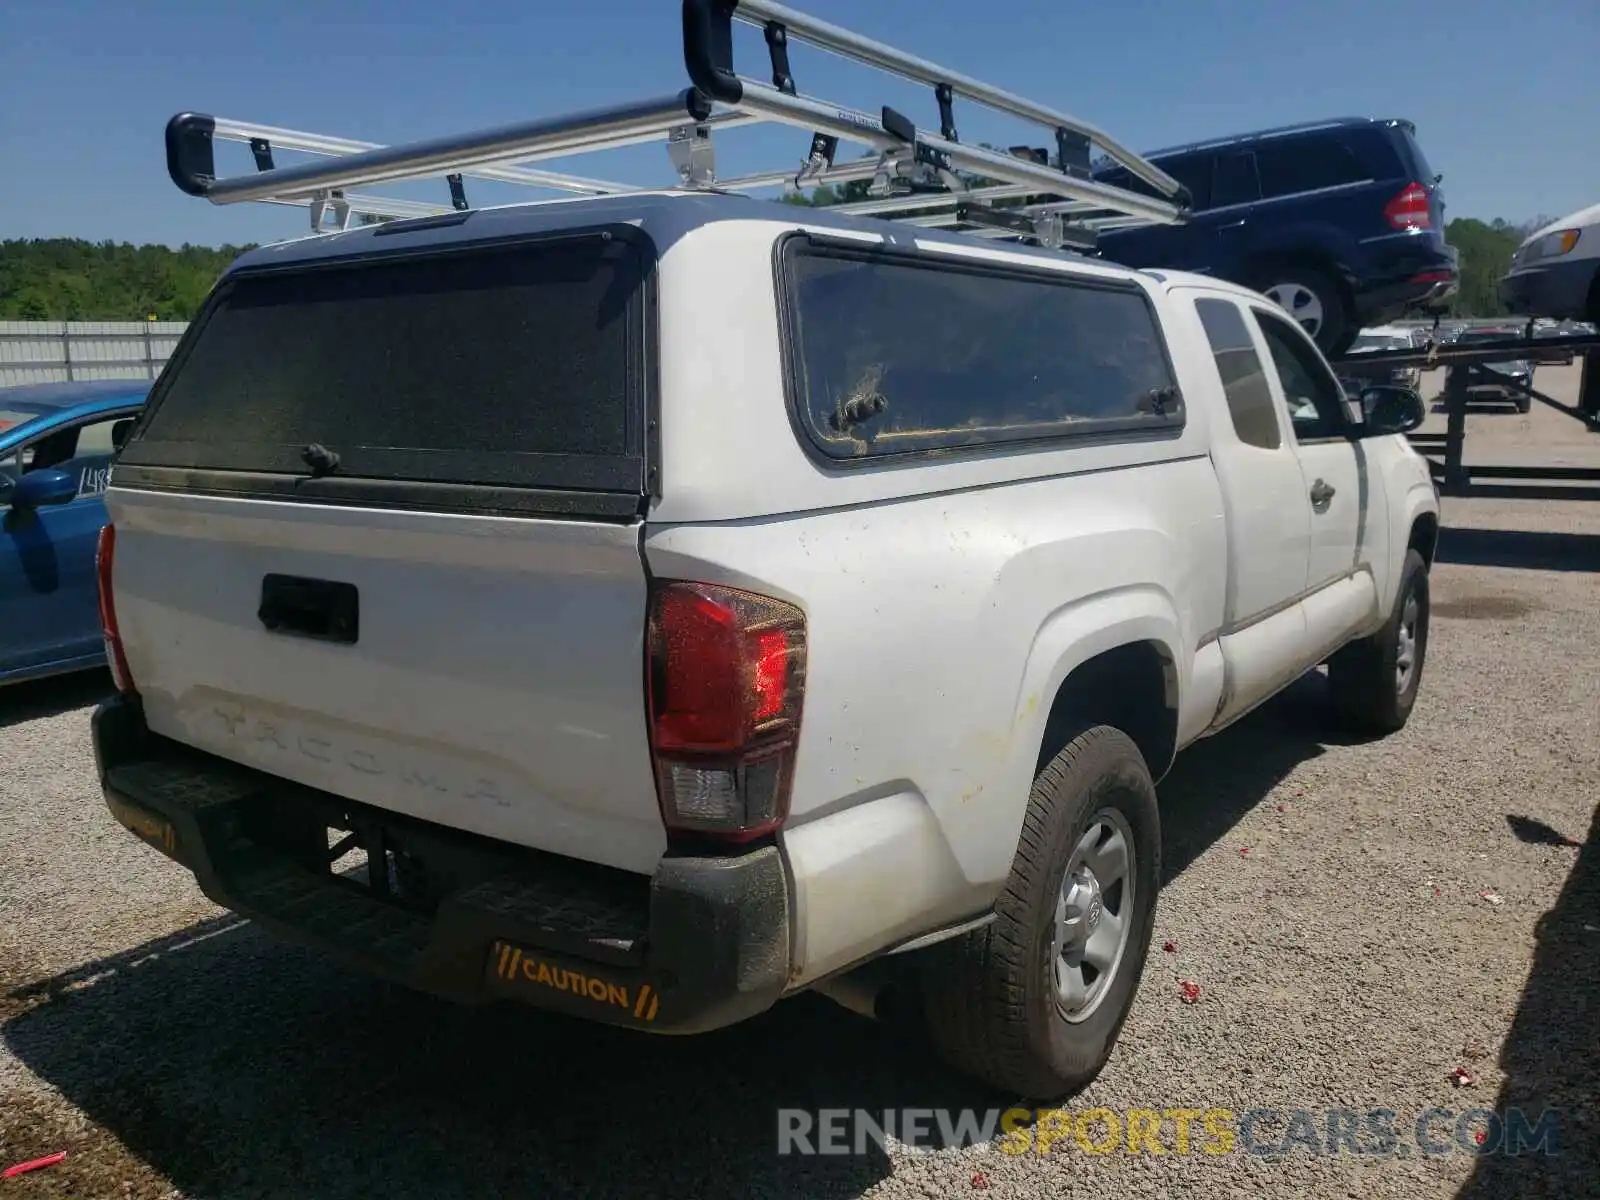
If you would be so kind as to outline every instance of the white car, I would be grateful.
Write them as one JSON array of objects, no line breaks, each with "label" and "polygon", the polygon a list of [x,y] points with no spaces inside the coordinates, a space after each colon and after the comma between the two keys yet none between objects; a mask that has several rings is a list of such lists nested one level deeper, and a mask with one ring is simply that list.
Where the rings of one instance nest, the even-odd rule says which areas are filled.
[{"label": "white car", "polygon": [[1509,272],[1499,283],[1499,297],[1515,314],[1600,323],[1600,203],[1554,221],[1531,234],[1515,251]]},{"label": "white car", "polygon": [[[711,1030],[886,960],[911,969],[933,1038],[956,1065],[1029,1096],[1059,1095],[1096,1074],[1128,1013],[1151,936],[1162,848],[1155,785],[1184,747],[1227,726],[1324,661],[1343,716],[1370,731],[1404,726],[1422,678],[1439,504],[1425,464],[1401,434],[1422,419],[1414,394],[1392,388],[1350,401],[1310,339],[1264,296],[1204,277],[1120,269],[1065,255],[737,197],[667,192],[479,210],[466,221],[396,222],[249,252],[223,278],[161,379],[112,477],[101,559],[105,632],[121,695],[96,712],[93,738],[109,806],[125,825],[189,868],[215,901],[370,971],[463,1001],[507,997],[658,1033]],[[354,846],[366,850],[366,874],[335,875],[328,862]]]}]

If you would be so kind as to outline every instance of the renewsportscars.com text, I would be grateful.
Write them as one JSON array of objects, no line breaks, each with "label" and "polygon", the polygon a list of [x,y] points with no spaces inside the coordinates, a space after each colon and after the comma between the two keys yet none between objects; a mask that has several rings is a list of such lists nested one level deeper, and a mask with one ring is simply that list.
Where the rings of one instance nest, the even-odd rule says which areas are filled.
[{"label": "renewsportscars.com text", "polygon": [[1521,1110],[1427,1108],[1413,1115],[1386,1108],[1255,1108],[1241,1111],[1225,1108],[1013,1109],[778,1109],[777,1148],[780,1155],[860,1155],[892,1147],[916,1153],[956,1147],[1016,1155],[1035,1153],[1226,1155],[1243,1153],[1271,1157],[1305,1154],[1409,1158],[1413,1156],[1559,1154],[1559,1115],[1554,1109],[1528,1115]]}]

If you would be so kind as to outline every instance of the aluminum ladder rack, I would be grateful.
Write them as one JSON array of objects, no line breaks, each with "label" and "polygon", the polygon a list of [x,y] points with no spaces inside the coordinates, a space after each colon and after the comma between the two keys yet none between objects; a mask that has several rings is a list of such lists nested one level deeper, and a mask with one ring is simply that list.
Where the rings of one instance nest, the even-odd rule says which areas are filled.
[{"label": "aluminum ladder rack", "polygon": [[[347,227],[353,213],[388,219],[432,216],[469,208],[465,181],[481,179],[579,195],[604,195],[644,190],[630,185],[532,167],[530,163],[645,143],[665,141],[676,177],[669,186],[704,191],[753,192],[868,181],[868,198],[830,209],[1060,248],[1091,249],[1098,229],[1184,221],[1192,199],[1177,181],[1097,128],[1058,111],[768,0],[682,0],[683,55],[690,86],[658,97],[402,145],[386,146],[185,112],[172,117],[165,132],[169,175],[183,192],[221,204],[260,202],[307,207],[314,232]],[[878,116],[799,94],[788,57],[793,40],[931,88],[939,117],[936,134],[885,105]],[[788,125],[811,135],[798,167],[718,180],[712,138],[718,131],[756,124]],[[957,99],[1043,128],[1055,151],[1024,146],[1003,150],[960,142],[954,120]],[[733,26],[739,21],[763,30],[772,82],[740,76],[733,67]],[[408,180],[445,180],[449,204],[390,198],[350,190]],[[1149,195],[1096,182],[1090,175],[1090,145],[1152,189]],[[256,171],[229,177],[217,176],[214,151],[218,139],[249,144]],[[320,156],[317,160],[280,167],[274,157],[279,149]],[[841,139],[867,148],[858,159],[837,161]]]}]

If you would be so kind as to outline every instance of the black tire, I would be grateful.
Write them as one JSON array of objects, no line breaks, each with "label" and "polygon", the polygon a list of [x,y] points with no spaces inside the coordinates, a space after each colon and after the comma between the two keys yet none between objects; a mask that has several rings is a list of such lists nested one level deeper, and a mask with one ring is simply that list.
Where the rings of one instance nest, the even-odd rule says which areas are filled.
[{"label": "black tire", "polygon": [[[1150,944],[1160,872],[1160,822],[1154,785],[1142,754],[1125,733],[1104,725],[1083,728],[1040,773],[1033,784],[1010,877],[996,904],[996,920],[980,929],[929,949],[921,965],[922,1018],[931,1041],[951,1066],[1011,1094],[1042,1101],[1059,1098],[1092,1082],[1109,1057],[1134,998]],[[1133,894],[1121,893],[1128,936],[1095,1004],[1079,1022],[1068,1022],[1057,1002],[1054,947],[1056,906],[1075,849],[1106,809],[1119,816],[1131,835],[1133,861],[1127,872]],[[1092,905],[1084,910],[1091,929],[1095,920]],[[1103,909],[1116,914],[1107,891]]]},{"label": "black tire", "polygon": [[[1361,733],[1390,734],[1404,727],[1413,709],[1425,664],[1429,622],[1429,581],[1427,564],[1417,550],[1409,549],[1404,561],[1400,586],[1391,616],[1377,633],[1341,648],[1329,661],[1330,682],[1335,704],[1346,725]],[[1398,667],[1401,625],[1405,621],[1408,602],[1415,598],[1412,670],[1402,687]]]},{"label": "black tire", "polygon": [[[1315,331],[1307,330],[1326,357],[1335,358],[1341,357],[1353,342],[1359,331],[1342,290],[1332,276],[1322,269],[1309,263],[1295,260],[1280,260],[1262,265],[1252,271],[1248,286],[1263,292],[1284,285],[1297,286],[1314,296],[1322,312],[1322,319]],[[1304,326],[1293,310],[1289,308],[1289,315]]]},{"label": "black tire", "polygon": [[1530,412],[1532,400],[1528,394],[1519,392],[1515,397],[1515,401],[1517,412],[1521,414],[1526,414]]}]

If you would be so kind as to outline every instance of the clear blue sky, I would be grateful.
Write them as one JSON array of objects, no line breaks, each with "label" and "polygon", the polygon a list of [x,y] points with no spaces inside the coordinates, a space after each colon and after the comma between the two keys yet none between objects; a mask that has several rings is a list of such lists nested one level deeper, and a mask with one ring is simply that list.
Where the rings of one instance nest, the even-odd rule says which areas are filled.
[{"label": "clear blue sky", "polygon": [[[457,4],[429,0],[274,0],[15,0],[0,13],[0,238],[54,236],[209,244],[277,239],[306,229],[304,211],[253,205],[219,208],[179,193],[165,175],[161,132],[169,115],[184,109],[381,143],[418,138],[676,89],[684,84],[677,0],[479,0]],[[1329,115],[1405,116],[1416,122],[1425,151],[1444,179],[1449,215],[1520,220],[1542,213],[1557,216],[1600,200],[1600,1],[1548,0],[1532,9],[1486,0],[1411,4],[1372,0],[1110,0],[1101,3],[941,0],[797,0],[797,7],[1079,115],[1139,149]],[[886,90],[862,69],[797,45],[792,60],[802,91],[871,111],[889,101],[923,124],[935,121],[931,95],[908,84]],[[730,133],[718,165],[724,173],[798,163],[807,139],[798,131]],[[572,171],[641,184],[670,178],[664,148],[652,145],[568,164]],[[1012,144],[1020,130],[1004,123],[981,122],[957,110],[962,138]],[[743,28],[740,72],[767,77],[758,31]],[[223,144],[223,173],[250,170],[245,147]],[[503,202],[517,192],[470,186],[474,203]],[[444,200],[443,184],[393,193]]]}]

